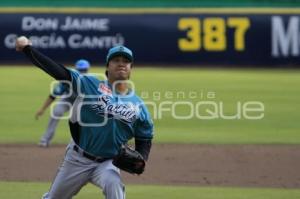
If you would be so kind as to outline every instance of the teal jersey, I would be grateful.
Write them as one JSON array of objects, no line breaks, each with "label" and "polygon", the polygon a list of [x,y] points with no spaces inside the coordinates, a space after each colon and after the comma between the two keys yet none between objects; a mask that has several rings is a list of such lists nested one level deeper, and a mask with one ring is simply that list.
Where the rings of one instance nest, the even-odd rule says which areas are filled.
[{"label": "teal jersey", "polygon": [[68,102],[72,104],[74,101],[76,97],[74,94],[74,92],[70,91],[70,86],[68,84],[61,82],[59,82],[54,88],[51,94],[50,94],[53,98],[60,97],[66,102]]},{"label": "teal jersey", "polygon": [[82,75],[74,70],[69,70],[72,77],[72,90],[76,97],[72,110],[73,114],[71,119],[71,123],[77,122],[79,125],[79,136],[74,140],[77,140],[79,146],[85,151],[95,156],[99,156],[109,158],[117,155],[121,145],[126,143],[130,138],[149,140],[153,138],[153,123],[149,113],[143,101],[132,91],[125,95],[114,94],[112,87],[107,80],[98,80],[95,76],[87,75]]},{"label": "teal jersey", "polygon": [[68,85],[67,85],[63,83],[59,82],[55,87],[52,92],[52,96],[60,96],[66,94],[70,93],[69,92],[69,88]]}]

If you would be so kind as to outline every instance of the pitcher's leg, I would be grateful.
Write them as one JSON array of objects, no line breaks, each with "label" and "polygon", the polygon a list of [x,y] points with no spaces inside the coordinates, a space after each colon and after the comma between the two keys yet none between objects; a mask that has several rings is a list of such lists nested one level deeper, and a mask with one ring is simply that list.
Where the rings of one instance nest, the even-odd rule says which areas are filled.
[{"label": "pitcher's leg", "polygon": [[72,149],[68,149],[66,156],[63,163],[60,167],[52,185],[49,192],[44,195],[42,199],[70,199],[77,194],[84,185],[89,181],[90,175],[92,171],[91,167],[86,163],[78,160],[79,157],[73,157],[77,155],[75,153]]},{"label": "pitcher's leg", "polygon": [[113,165],[111,160],[108,160],[107,162],[101,163],[93,173],[92,176],[92,180],[91,178],[92,183],[101,188],[106,199],[125,199],[125,187],[121,180],[120,173],[119,169],[118,169]]},{"label": "pitcher's leg", "polygon": [[105,196],[106,199],[125,199],[125,187],[121,180],[120,176],[121,175],[114,170],[109,170],[111,169],[104,171],[102,178],[104,186],[103,188],[103,192]]}]

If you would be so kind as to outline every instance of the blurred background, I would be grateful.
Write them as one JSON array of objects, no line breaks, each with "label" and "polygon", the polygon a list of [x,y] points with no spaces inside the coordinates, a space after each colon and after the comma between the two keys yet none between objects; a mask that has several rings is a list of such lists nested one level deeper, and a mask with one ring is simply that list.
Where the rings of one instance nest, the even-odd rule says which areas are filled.
[{"label": "blurred background", "polygon": [[[299,1],[264,1],[246,0],[238,1],[234,0],[226,1],[158,1],[75,1],[15,1],[9,2],[5,1],[1,2],[2,7],[1,20],[3,27],[1,34],[3,44],[0,49],[2,53],[1,61],[9,63],[22,63],[21,55],[17,56],[14,50],[14,41],[17,36],[26,35],[31,38],[35,46],[45,52],[50,56],[55,56],[57,61],[70,64],[79,57],[84,57],[96,65],[103,64],[107,49],[115,45],[124,44],[135,50],[135,64],[171,66],[181,65],[206,66],[222,66],[281,67],[285,66],[295,67],[299,61],[299,53],[298,36],[299,28],[298,9]],[[4,6],[14,6],[9,8]],[[64,55],[68,51],[68,56]]]},{"label": "blurred background", "polygon": [[[300,0],[219,0],[213,1],[183,0],[125,0],[121,1],[77,0],[26,0],[0,1],[0,102],[0,198],[13,199],[22,197],[31,198],[39,198],[47,190],[68,142],[70,138],[67,119],[63,119],[59,122],[54,138],[48,148],[38,148],[38,143],[47,126],[51,108],[37,121],[35,115],[49,95],[53,79],[36,67],[21,53],[15,51],[15,39],[22,35],[29,37],[33,42],[33,46],[54,60],[69,67],[73,67],[78,59],[87,59],[91,64],[91,73],[103,74],[105,70],[105,60],[108,49],[116,45],[125,45],[134,52],[134,64],[132,76],[136,91],[147,104],[155,124],[154,153],[145,177],[136,178],[125,175],[129,198],[252,198],[300,198],[300,176],[298,170],[300,163],[300,112],[300,56]],[[102,194],[95,188],[91,186],[82,191],[77,198],[99,198]]]}]

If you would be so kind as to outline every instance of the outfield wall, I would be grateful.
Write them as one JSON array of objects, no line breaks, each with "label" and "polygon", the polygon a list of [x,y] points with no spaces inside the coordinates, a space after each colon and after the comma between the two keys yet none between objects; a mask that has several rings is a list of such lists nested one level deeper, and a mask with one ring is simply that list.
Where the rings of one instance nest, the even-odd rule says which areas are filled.
[{"label": "outfield wall", "polygon": [[299,49],[300,39],[299,33],[300,19],[300,9],[296,8],[274,8],[270,9],[258,8],[197,8],[193,9],[173,8],[166,9],[160,8],[119,9],[115,8],[29,8],[6,8],[0,10],[0,22],[1,26],[0,37],[2,45],[0,47],[1,63],[15,63],[24,62],[24,57],[14,51],[14,43],[17,36],[26,35],[32,39],[34,46],[61,63],[72,63],[79,58],[86,58],[96,65],[104,63],[106,53],[108,48],[119,44],[129,46],[135,53],[135,60],[136,64],[167,65],[181,64],[211,66],[225,65],[236,66],[296,66],[300,65]]},{"label": "outfield wall", "polygon": [[139,7],[148,7],[146,8],[155,7],[159,8],[166,7],[188,7],[192,8],[197,7],[256,7],[291,7],[300,6],[300,0],[213,0],[215,1],[209,0],[25,0],[27,1],[21,0],[2,0],[0,2],[0,6],[33,7],[38,7],[42,6],[47,7],[106,7],[130,8]]}]

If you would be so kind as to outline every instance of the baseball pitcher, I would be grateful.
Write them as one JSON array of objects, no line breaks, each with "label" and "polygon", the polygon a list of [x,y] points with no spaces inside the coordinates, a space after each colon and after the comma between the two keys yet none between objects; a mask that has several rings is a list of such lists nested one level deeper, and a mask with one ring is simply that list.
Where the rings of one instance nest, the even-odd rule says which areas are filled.
[{"label": "baseball pitcher", "polygon": [[[135,174],[142,174],[149,155],[153,136],[153,123],[149,113],[144,103],[134,92],[128,84],[133,62],[133,54],[131,50],[124,46],[118,46],[111,48],[108,52],[106,60],[106,72],[108,80],[103,81],[98,79],[94,76],[87,75],[83,75],[74,70],[68,69],[47,57],[31,46],[31,42],[25,37],[19,37],[16,42],[16,50],[24,52],[27,57],[38,67],[57,80],[71,81],[71,89],[76,96],[73,106],[72,115],[69,124],[73,141],[69,144],[63,161],[48,193],[43,196],[44,199],[70,199],[78,193],[83,186],[90,182],[102,189],[106,199],[125,199],[125,188],[120,176],[120,169]],[[127,143],[131,138],[135,138],[135,150],[128,147]]]}]

